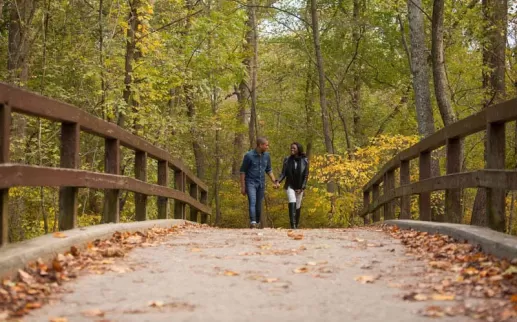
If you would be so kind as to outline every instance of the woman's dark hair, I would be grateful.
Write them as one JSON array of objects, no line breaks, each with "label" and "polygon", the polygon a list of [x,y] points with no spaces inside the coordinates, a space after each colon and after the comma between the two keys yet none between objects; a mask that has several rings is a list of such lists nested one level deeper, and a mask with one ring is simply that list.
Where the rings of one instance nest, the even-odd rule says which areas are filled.
[{"label": "woman's dark hair", "polygon": [[295,145],[297,146],[298,153],[297,156],[305,157],[306,156],[303,150],[303,146],[299,143],[298,142],[294,142],[290,144],[292,145],[290,146]]}]

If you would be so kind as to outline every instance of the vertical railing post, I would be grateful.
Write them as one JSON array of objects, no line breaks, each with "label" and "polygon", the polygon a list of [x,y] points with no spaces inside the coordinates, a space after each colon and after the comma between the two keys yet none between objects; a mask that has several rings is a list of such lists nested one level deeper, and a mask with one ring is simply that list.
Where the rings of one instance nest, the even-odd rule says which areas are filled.
[{"label": "vertical railing post", "polygon": [[[198,185],[194,183],[191,183],[190,186],[190,195],[193,199],[198,200]],[[197,222],[198,218],[198,210],[192,206],[190,206],[190,221]]]},{"label": "vertical railing post", "polygon": [[[9,158],[11,119],[11,108],[7,103],[1,104],[0,102],[0,163],[9,163]],[[8,225],[8,204],[9,188],[0,189],[0,246],[6,245],[8,241],[9,230]]]},{"label": "vertical railing post", "polygon": [[[379,199],[380,193],[380,189],[379,184],[374,184],[372,190],[372,202],[375,206],[377,204]],[[374,223],[380,221],[380,208],[377,208],[373,213],[373,221]]]},{"label": "vertical railing post", "polygon": [[[487,127],[487,146],[486,157],[487,155],[486,166],[487,169],[505,169],[505,123],[489,123]],[[486,211],[488,227],[497,231],[504,232],[506,228],[505,219],[505,189],[500,189],[486,188],[487,195]]]},{"label": "vertical railing post", "polygon": [[[169,178],[169,170],[168,161],[164,160],[158,160],[158,185],[168,186]],[[167,219],[169,212],[169,203],[167,197],[158,197],[157,200],[158,215],[158,219]]]},{"label": "vertical railing post", "polygon": [[[367,191],[363,191],[363,209],[364,209],[368,210],[370,203],[370,192],[368,189]],[[371,215],[368,211],[363,218],[364,220],[364,224],[367,225],[370,223],[370,215]]]},{"label": "vertical railing post", "polygon": [[[185,173],[180,170],[175,170],[175,189],[181,191],[181,192],[185,192],[185,185],[186,187],[185,178]],[[186,208],[185,203],[175,199],[174,203],[174,207],[175,209],[174,214],[174,218],[177,219],[185,219],[186,213]]]},{"label": "vertical railing post", "polygon": [[[80,127],[78,123],[69,123],[63,122],[61,126],[61,140],[60,163],[60,168],[70,168],[75,169],[79,168],[80,159],[79,155],[80,145]],[[78,187],[61,187],[59,190],[59,230],[74,229],[77,225],[78,197]]]},{"label": "vertical railing post", "polygon": [[[419,193],[419,204],[420,220],[427,221],[431,221],[431,193],[429,192]],[[420,153],[419,158],[419,179],[420,181],[431,177],[431,151],[425,151]]]},{"label": "vertical railing post", "polygon": [[[386,172],[384,180],[384,194],[386,194],[393,190],[395,186],[395,177],[394,170],[389,170],[391,171]],[[388,220],[393,219],[395,218],[394,209],[394,202],[393,200],[388,202],[384,205],[384,220]]]},{"label": "vertical railing post", "polygon": [[[400,199],[400,212],[399,219],[411,219],[411,212],[410,205],[411,195],[402,195]],[[400,173],[399,171],[400,179],[400,186],[404,186],[410,184],[410,160],[402,160],[400,166]]]},{"label": "vertical railing post", "polygon": [[[104,200],[103,223],[118,223],[120,218],[119,193],[119,189],[105,189],[104,196]],[[120,142],[118,139],[106,138],[105,141],[105,173],[120,175]]]},{"label": "vertical railing post", "polygon": [[[447,189],[445,192],[445,222],[457,223],[461,223],[462,217],[461,191],[460,187],[455,189]],[[457,173],[461,172],[461,142],[460,138],[448,138],[446,145],[446,173],[449,174]]]},{"label": "vertical railing post", "polygon": [[[200,194],[200,202],[205,205],[209,204],[208,203],[208,195],[207,191],[202,190]],[[202,213],[201,216],[201,224],[206,224],[208,221],[208,214],[204,213]]]},{"label": "vertical railing post", "polygon": [[[147,153],[142,151],[135,151],[135,161],[134,170],[136,179],[146,182],[147,180]],[[135,217],[136,221],[143,221],[147,220],[147,195],[138,193],[134,193],[135,203],[135,213],[136,211]]]}]

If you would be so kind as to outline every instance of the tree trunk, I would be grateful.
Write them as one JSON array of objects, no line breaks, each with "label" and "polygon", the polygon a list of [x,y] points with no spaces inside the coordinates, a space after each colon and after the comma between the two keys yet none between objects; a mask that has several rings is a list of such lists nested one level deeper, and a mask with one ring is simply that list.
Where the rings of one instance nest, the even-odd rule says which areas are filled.
[{"label": "tree trunk", "polygon": [[312,63],[309,61],[307,72],[307,76],[305,90],[305,100],[304,98],[306,117],[306,153],[309,158],[312,151],[314,132],[313,131],[313,118],[315,114],[314,107],[314,84]]},{"label": "tree trunk", "polygon": [[[193,87],[187,79],[183,87],[185,98],[185,102],[187,110],[187,115],[191,124],[190,130],[193,150],[196,165],[197,173],[198,177],[203,180],[205,177],[205,172],[206,168],[205,161],[205,157],[201,143],[201,139],[200,134],[196,126],[196,107],[193,95]],[[190,30],[191,26],[191,18],[189,15],[186,19],[185,30],[185,35],[187,35]],[[193,5],[192,0],[186,0],[186,7],[189,14],[193,11]]]},{"label": "tree trunk", "polygon": [[320,41],[319,24],[316,0],[311,0],[311,11],[312,21],[313,39],[316,58],[317,69],[319,78],[319,92],[321,113],[323,125],[323,134],[327,153],[332,154],[334,153],[331,138],[328,109],[327,108],[325,81],[325,75],[323,57],[322,57]]},{"label": "tree trunk", "polygon": [[11,0],[9,12],[10,17],[8,35],[8,68],[9,82],[23,86],[24,86],[28,79],[28,69],[29,43],[31,23],[33,19],[36,8],[36,0]]},{"label": "tree trunk", "polygon": [[[351,103],[353,111],[353,130],[354,138],[359,142],[363,142],[364,130],[361,125],[361,95],[362,81],[360,76],[361,70],[361,65],[360,60],[356,60],[354,64],[355,66],[353,73],[353,82],[351,96]],[[353,15],[352,38],[354,43],[359,51],[359,45],[362,35],[362,14],[364,10],[364,5],[362,0],[353,0]],[[350,152],[350,143],[348,138],[347,141],[349,150]]]},{"label": "tree trunk", "polygon": [[411,69],[413,80],[413,87],[415,98],[416,112],[419,134],[425,138],[435,132],[434,120],[431,103],[428,71],[423,13],[421,12],[422,0],[408,0],[408,15],[410,31],[411,56]]},{"label": "tree trunk", "polygon": [[432,58],[433,74],[435,94],[440,113],[445,126],[447,126],[457,121],[457,117],[451,106],[447,93],[447,88],[448,86],[445,65],[443,36],[444,4],[445,0],[434,0],[433,6],[432,27]]},{"label": "tree trunk", "polygon": [[[237,90],[237,94],[239,109],[237,116],[238,124],[244,126],[246,123],[246,112],[248,104],[248,100],[250,99],[250,89],[248,79],[244,78],[241,81]],[[248,75],[252,75],[252,67],[251,65],[252,57],[251,53],[253,45],[254,26],[251,15],[251,10],[254,8],[248,8],[248,18],[246,22],[247,32],[246,30],[244,49],[246,55],[242,62],[246,69]],[[240,131],[235,134],[234,143],[234,157],[232,161],[232,176],[236,178],[239,176],[239,171],[242,154],[245,151],[244,134]]]},{"label": "tree trunk", "polygon": [[[487,67],[482,73],[483,85],[486,94],[483,104],[486,107],[504,100],[505,95],[505,58],[507,27],[507,13],[508,9],[506,0],[482,0],[482,8],[486,26],[484,26],[485,33],[482,48],[482,53],[483,65]],[[486,213],[486,189],[479,188],[477,191],[472,212],[471,225],[485,226],[489,223]],[[484,158],[486,163],[487,156],[486,154],[487,146],[485,139],[485,149]]]},{"label": "tree trunk", "polygon": [[250,117],[249,128],[249,134],[250,150],[256,146],[256,139],[258,131],[257,120],[257,114],[256,110],[257,104],[257,80],[258,58],[258,37],[256,15],[256,10],[255,5],[253,0],[247,0],[250,5],[248,8],[249,20],[249,25],[252,31],[251,43],[251,47],[253,50],[253,54],[251,62],[251,89],[250,87],[251,101]]},{"label": "tree trunk", "polygon": [[[128,26],[126,38],[125,70],[123,98],[126,103],[127,108],[131,107],[134,115],[138,115],[138,103],[134,97],[134,84],[133,63],[137,61],[141,57],[141,53],[137,50],[136,43],[136,33],[140,24],[138,16],[138,10],[141,5],[139,0],[130,1],[130,11],[128,15]],[[128,110],[124,111],[119,111],[117,124],[122,127],[125,126]],[[136,120],[135,121],[134,131],[137,132],[138,128]]]}]

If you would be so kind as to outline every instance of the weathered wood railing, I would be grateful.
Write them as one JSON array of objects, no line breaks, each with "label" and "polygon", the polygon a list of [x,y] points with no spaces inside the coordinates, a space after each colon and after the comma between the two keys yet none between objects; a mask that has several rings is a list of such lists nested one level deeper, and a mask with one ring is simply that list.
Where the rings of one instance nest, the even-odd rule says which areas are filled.
[{"label": "weathered wood railing", "polygon": [[[506,190],[517,190],[517,171],[505,170],[505,127],[506,123],[517,119],[517,98],[487,108],[478,113],[461,120],[440,130],[400,153],[389,161],[383,167],[363,188],[363,209],[361,213],[367,224],[371,213],[374,222],[381,219],[380,209],[383,208],[384,219],[395,219],[395,199],[400,197],[400,219],[410,219],[410,197],[416,193],[419,197],[419,220],[431,220],[431,192],[445,189],[445,218],[437,218],[447,222],[460,223],[462,218],[461,189],[466,188],[485,188],[487,193],[486,214],[486,222],[490,228],[500,231],[505,231],[505,196]],[[460,172],[461,166],[461,138],[486,130],[486,165],[484,170],[468,172]],[[431,151],[446,145],[446,175],[438,177],[431,177]],[[419,159],[419,182],[410,183],[410,160]],[[400,176],[400,186],[395,187],[395,172],[398,168]],[[383,195],[380,194],[380,187],[383,183]]]},{"label": "weathered wood railing", "polygon": [[[169,198],[174,199],[174,219],[186,219],[186,205],[190,207],[190,220],[197,221],[198,213],[201,213],[201,222],[205,223],[212,210],[207,204],[207,185],[198,178],[179,160],[174,158],[164,150],[154,146],[142,138],[132,134],[112,123],[107,122],[71,105],[54,100],[8,85],[0,83],[0,245],[8,243],[8,202],[9,188],[16,186],[36,187],[40,186],[59,187],[59,230],[74,229],[77,223],[78,197],[78,187],[104,189],[105,193],[103,213],[103,222],[119,222],[119,190],[127,190],[135,193],[135,218],[139,221],[147,220],[147,196],[157,196],[158,219],[167,219],[169,212]],[[39,117],[61,123],[61,143],[60,168],[44,167],[9,163],[11,119],[12,112]],[[105,138],[105,173],[101,173],[79,170],[79,147],[81,131]],[[120,155],[121,145],[135,151],[135,178],[120,175]],[[147,183],[147,157],[157,160],[158,167],[157,184]],[[174,189],[169,187],[169,168],[174,171]]]}]

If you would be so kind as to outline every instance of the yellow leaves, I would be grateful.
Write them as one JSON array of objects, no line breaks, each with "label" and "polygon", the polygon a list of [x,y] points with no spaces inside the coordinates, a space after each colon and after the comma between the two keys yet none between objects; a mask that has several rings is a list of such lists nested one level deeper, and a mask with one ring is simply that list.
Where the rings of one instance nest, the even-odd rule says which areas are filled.
[{"label": "yellow leaves", "polygon": [[65,233],[59,232],[55,232],[54,234],[53,232],[53,237],[56,238],[67,238],[67,235],[63,234]]}]

